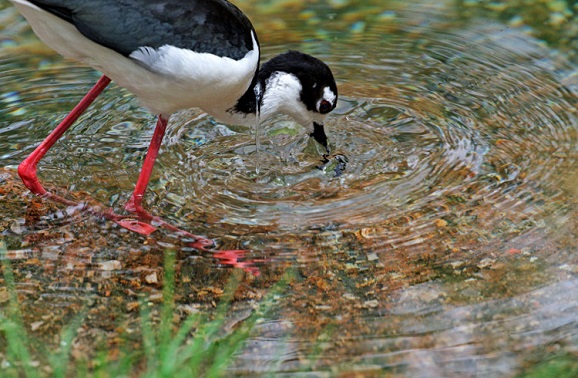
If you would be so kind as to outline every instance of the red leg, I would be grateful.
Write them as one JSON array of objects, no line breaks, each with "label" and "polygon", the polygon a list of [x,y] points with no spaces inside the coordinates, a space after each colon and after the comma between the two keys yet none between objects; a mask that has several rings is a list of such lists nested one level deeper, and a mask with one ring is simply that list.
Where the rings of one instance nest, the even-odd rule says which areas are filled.
[{"label": "red leg", "polygon": [[[194,245],[198,248],[205,248],[214,246],[214,243],[210,240],[190,233],[182,230],[151,214],[143,208],[142,203],[152,172],[168,123],[169,117],[162,114],[158,116],[157,124],[139,176],[133,193],[125,206],[125,210],[136,213],[141,220],[161,226],[169,230],[180,234],[183,236],[195,239]],[[123,227],[136,232],[147,235],[153,232],[156,229],[152,225],[134,220],[124,219],[115,221],[115,222]]]},{"label": "red leg", "polygon": [[[18,173],[25,185],[29,188],[31,192],[37,195],[49,195],[53,197],[58,197],[51,194],[41,185],[36,172],[38,163],[44,156],[47,152],[56,142],[60,138],[106,87],[111,81],[107,76],[103,75],[93,87],[75,107],[38,147],[18,166]],[[63,200],[59,202],[70,202],[60,198],[55,198]]]},{"label": "red leg", "polygon": [[[79,206],[80,204],[48,192],[41,184],[37,176],[37,165],[47,152],[61,137],[107,86],[111,81],[107,76],[103,75],[94,86],[64,119],[50,134],[18,167],[18,174],[32,193],[46,196],[51,199],[69,206]],[[134,191],[125,208],[126,210],[137,213],[139,217],[146,222],[152,222],[169,230],[194,239],[192,246],[203,250],[214,245],[211,240],[183,231],[159,218],[148,213],[142,206],[142,202],[168,122],[168,116],[159,115],[157,124]],[[84,211],[102,216],[115,222],[123,227],[141,234],[148,235],[157,229],[150,224],[127,218],[116,214],[111,210],[103,211],[96,208],[87,207]]]},{"label": "red leg", "polygon": [[155,129],[139,176],[133,193],[125,206],[126,211],[135,212],[146,217],[147,213],[142,206],[142,201],[149,182],[156,159],[165,133],[169,118],[169,116],[159,115]]},{"label": "red leg", "polygon": [[[140,173],[133,193],[125,206],[126,210],[137,214],[139,218],[149,223],[154,217],[147,212],[142,206],[142,201],[161,145],[167,127],[169,116],[159,115],[155,129]],[[149,224],[134,220],[126,219],[114,221],[121,226],[128,229],[141,234],[148,235],[155,231],[155,227]]]}]

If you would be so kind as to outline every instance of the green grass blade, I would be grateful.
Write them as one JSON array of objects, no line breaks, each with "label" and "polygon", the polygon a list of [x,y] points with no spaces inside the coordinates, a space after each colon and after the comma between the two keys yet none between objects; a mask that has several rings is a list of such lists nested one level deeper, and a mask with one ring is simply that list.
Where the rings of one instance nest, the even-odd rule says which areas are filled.
[{"label": "green grass blade", "polygon": [[[28,348],[30,342],[27,331],[23,325],[17,296],[12,268],[9,260],[0,260],[2,264],[2,269],[5,279],[8,292],[8,317],[1,319],[0,329],[6,337],[8,361],[17,369],[21,365],[25,377],[33,378],[38,376],[36,369],[33,365],[30,351]],[[6,255],[6,250],[4,245],[0,243],[1,255]]]}]

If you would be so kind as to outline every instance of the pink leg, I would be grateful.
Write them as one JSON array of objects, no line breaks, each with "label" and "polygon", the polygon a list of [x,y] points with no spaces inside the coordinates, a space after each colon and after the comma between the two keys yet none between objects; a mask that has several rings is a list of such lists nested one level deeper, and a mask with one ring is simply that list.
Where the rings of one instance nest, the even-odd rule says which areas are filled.
[{"label": "pink leg", "polygon": [[[161,226],[171,231],[176,232],[186,237],[195,239],[194,245],[198,248],[205,248],[213,246],[215,244],[210,240],[179,229],[160,218],[152,215],[142,207],[142,203],[152,172],[168,123],[169,117],[162,114],[158,116],[157,124],[139,176],[133,193],[125,206],[125,210],[136,213],[140,219],[146,222],[151,222]],[[123,227],[136,232],[147,235],[153,232],[155,229],[152,225],[137,221],[126,219],[115,221]]]},{"label": "pink leg", "polygon": [[[69,206],[79,206],[80,204],[48,192],[41,184],[37,176],[37,164],[78,118],[90,105],[106,87],[111,81],[107,76],[103,75],[94,86],[54,130],[50,134],[18,167],[18,173],[26,186],[33,194],[46,196],[51,199]],[[159,218],[151,215],[142,206],[142,202],[168,122],[168,116],[159,115],[157,125],[154,132],[153,137],[134,191],[125,208],[126,210],[137,213],[138,217],[146,222],[153,222],[171,231],[176,232],[186,237],[195,239],[191,246],[203,250],[214,245],[211,240],[183,231]],[[153,226],[137,220],[128,219],[109,210],[103,211],[97,208],[86,208],[85,211],[110,219],[123,227],[141,234],[148,235],[157,229]],[[246,251],[224,251],[232,253]]]},{"label": "pink leg", "polygon": [[125,206],[126,211],[134,212],[146,218],[148,214],[142,206],[142,201],[149,182],[156,159],[165,133],[169,118],[169,116],[159,115],[155,129],[139,176],[133,193]]},{"label": "pink leg", "polygon": [[[18,167],[18,173],[27,188],[34,194],[44,196],[50,199],[69,206],[76,206],[80,205],[79,203],[69,200],[49,192],[43,187],[38,178],[37,173],[37,164],[45,155],[48,151],[62,136],[108,85],[112,81],[104,74],[93,87],[64,119],[49,135]],[[102,215],[118,223],[121,217],[109,211],[105,212],[101,212],[95,209],[87,209],[87,211],[97,214],[102,213]],[[152,228],[152,230],[147,230],[148,233],[154,231],[154,227],[145,224],[141,228],[146,230],[147,226]],[[135,228],[134,224],[139,224],[139,222],[133,222],[133,227],[129,229]]]},{"label": "pink leg", "polygon": [[[168,124],[169,116],[159,115],[155,129],[140,173],[133,193],[125,206],[126,210],[137,214],[143,221],[150,222],[154,217],[147,212],[142,206],[142,201],[161,145]],[[129,219],[114,220],[120,226],[141,234],[148,235],[155,231],[155,227],[149,224]]]},{"label": "pink leg", "polygon": [[50,134],[18,167],[18,173],[25,185],[29,188],[31,192],[37,195],[47,195],[66,204],[71,202],[47,192],[45,188],[41,185],[36,172],[38,163],[44,156],[47,152],[62,136],[105,88],[111,81],[107,76],[103,75],[94,86],[64,119]]}]

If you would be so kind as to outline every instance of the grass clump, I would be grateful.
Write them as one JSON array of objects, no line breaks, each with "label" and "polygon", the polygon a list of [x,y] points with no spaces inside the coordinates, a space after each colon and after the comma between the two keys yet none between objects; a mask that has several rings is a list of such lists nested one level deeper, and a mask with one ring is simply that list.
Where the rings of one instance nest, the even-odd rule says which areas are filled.
[{"label": "grass clump", "polygon": [[[141,347],[134,350],[122,347],[115,357],[111,358],[109,349],[101,348],[89,359],[72,359],[72,348],[78,331],[86,317],[86,313],[77,314],[73,320],[62,329],[56,350],[38,344],[29,333],[23,323],[10,261],[1,259],[4,280],[8,295],[8,300],[0,305],[0,377],[68,377],[72,376],[105,377],[188,377],[196,376],[211,377],[226,376],[237,353],[244,344],[262,313],[271,308],[272,296],[278,290],[274,289],[263,299],[258,309],[254,311],[232,331],[225,332],[224,328],[235,291],[239,283],[238,275],[233,274],[215,311],[211,314],[199,312],[188,315],[180,324],[174,320],[175,307],[175,253],[168,251],[164,263],[165,276],[158,320],[154,320],[152,311],[146,300],[141,300],[139,308]],[[278,284],[276,288],[283,288],[287,282]]]},{"label": "grass clump", "polygon": [[529,369],[518,377],[521,378],[573,378],[578,377],[578,361],[575,356],[568,354],[562,354],[545,360]]}]

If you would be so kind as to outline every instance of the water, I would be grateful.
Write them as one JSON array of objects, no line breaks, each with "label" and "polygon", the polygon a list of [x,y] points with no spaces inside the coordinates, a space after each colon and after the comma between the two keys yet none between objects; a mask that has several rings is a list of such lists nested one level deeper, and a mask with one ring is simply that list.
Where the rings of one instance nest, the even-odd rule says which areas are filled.
[{"label": "water", "polygon": [[[176,236],[162,230],[148,239],[126,233],[107,221],[30,198],[17,182],[11,169],[17,165],[99,77],[93,71],[66,63],[34,43],[22,44],[23,23],[13,21],[11,10],[4,10],[6,25],[1,53],[0,151],[3,187],[2,234],[9,258],[18,263],[19,290],[40,313],[55,311],[57,320],[87,301],[96,308],[116,303],[106,311],[113,313],[132,300],[122,292],[154,293],[156,287],[145,278],[160,271],[163,250],[178,247],[182,303],[205,303],[197,287],[219,287],[233,266],[245,267],[248,292],[239,295],[249,301],[286,269],[295,268],[298,276],[278,303],[274,316],[263,320],[235,365],[238,373],[314,371],[317,375],[355,372],[368,376],[385,373],[414,376],[510,376],[552,355],[578,353],[577,172],[577,114],[578,77],[575,64],[561,52],[529,36],[530,29],[517,28],[475,17],[465,20],[441,3],[366,3],[342,2],[257,5],[247,1],[238,3],[254,21],[267,57],[296,47],[327,61],[338,81],[341,102],[325,123],[331,150],[328,163],[322,156],[325,152],[295,122],[283,117],[260,122],[260,149],[250,129],[219,124],[194,109],[173,116],[145,200],[147,209],[180,227],[215,239],[219,249],[246,249],[232,261],[192,249]],[[131,193],[155,120],[125,91],[112,87],[43,159],[39,171],[42,180],[61,195],[105,204],[119,211]],[[92,320],[87,328],[101,330],[111,326],[104,320]]]}]

